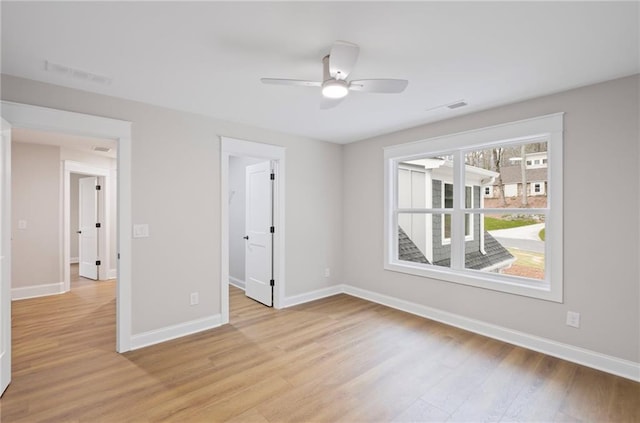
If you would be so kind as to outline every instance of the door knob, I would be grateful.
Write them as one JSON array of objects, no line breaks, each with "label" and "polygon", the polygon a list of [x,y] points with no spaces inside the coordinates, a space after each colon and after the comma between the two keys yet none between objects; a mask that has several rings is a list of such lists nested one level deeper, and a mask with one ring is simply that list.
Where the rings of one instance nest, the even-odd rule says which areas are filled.
[{"label": "door knob", "polygon": [[76,231],[77,234],[81,234],[82,232],[83,231],[80,230]]},{"label": "door knob", "polygon": [[243,239],[248,240],[249,240],[249,236],[247,235],[248,236],[244,236]]}]

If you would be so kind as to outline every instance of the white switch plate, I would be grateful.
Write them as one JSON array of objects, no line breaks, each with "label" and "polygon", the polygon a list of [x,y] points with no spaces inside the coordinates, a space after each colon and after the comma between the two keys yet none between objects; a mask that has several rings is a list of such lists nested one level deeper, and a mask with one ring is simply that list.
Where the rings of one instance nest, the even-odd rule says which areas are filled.
[{"label": "white switch plate", "polygon": [[330,268],[325,268],[325,277],[330,277]]},{"label": "white switch plate", "polygon": [[191,306],[199,304],[199,294],[198,292],[194,292],[190,294],[190,304]]},{"label": "white switch plate", "polygon": [[27,227],[27,221],[25,220],[18,220],[18,229],[21,230],[25,230]]},{"label": "white switch plate", "polygon": [[133,237],[136,238],[142,238],[149,237],[149,225],[147,224],[134,224],[133,227]]},{"label": "white switch plate", "polygon": [[567,314],[566,323],[567,325],[572,327],[579,328],[580,326],[580,313],[576,312],[568,311]]}]

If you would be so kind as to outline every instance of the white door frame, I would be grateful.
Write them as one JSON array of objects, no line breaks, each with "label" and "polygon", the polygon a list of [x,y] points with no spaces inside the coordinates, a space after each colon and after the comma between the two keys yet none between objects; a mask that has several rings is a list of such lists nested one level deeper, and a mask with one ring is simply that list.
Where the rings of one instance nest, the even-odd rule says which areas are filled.
[{"label": "white door frame", "polygon": [[108,274],[111,268],[111,262],[110,247],[111,243],[110,234],[111,221],[110,210],[110,192],[112,185],[110,169],[101,168],[79,162],[64,160],[63,197],[63,205],[64,209],[62,226],[63,240],[63,270],[64,292],[70,291],[70,250],[71,246],[70,209],[70,185],[71,173],[80,174],[90,176],[97,176],[103,185],[102,198],[99,202],[98,211],[99,218],[104,222],[102,226],[104,229],[101,233],[99,239],[98,252],[101,262],[102,272],[99,272],[99,280],[104,280],[109,279]]},{"label": "white door frame", "polygon": [[2,118],[2,132],[9,131],[9,138],[3,134],[0,138],[0,148],[2,152],[2,161],[0,168],[2,174],[0,192],[0,202],[2,209],[0,223],[2,236],[0,250],[2,265],[0,269],[1,273],[0,278],[0,323],[1,327],[0,352],[0,397],[4,392],[3,388],[11,381],[11,364],[12,360],[11,353],[11,282],[11,143],[10,136],[11,126],[4,127],[9,122]]},{"label": "white door frame", "polygon": [[285,289],[285,153],[286,149],[283,147],[237,139],[228,137],[220,137],[221,141],[221,272],[221,308],[222,324],[229,323],[229,298],[228,294],[229,274],[229,205],[227,200],[229,196],[229,156],[244,156],[264,159],[274,161],[274,171],[276,175],[274,187],[274,218],[275,226],[273,255],[274,261],[274,278],[275,282],[274,297],[274,307],[278,309],[284,307]]},{"label": "white door frame", "polygon": [[[125,352],[131,350],[131,318],[132,312],[131,295],[132,273],[132,244],[131,175],[131,122],[37,106],[11,102],[1,101],[1,115],[14,127],[59,132],[75,135],[112,139],[118,141],[118,158],[117,162],[118,174],[117,204],[118,216],[118,277],[116,301],[116,351]],[[4,208],[11,205],[3,203]]]}]

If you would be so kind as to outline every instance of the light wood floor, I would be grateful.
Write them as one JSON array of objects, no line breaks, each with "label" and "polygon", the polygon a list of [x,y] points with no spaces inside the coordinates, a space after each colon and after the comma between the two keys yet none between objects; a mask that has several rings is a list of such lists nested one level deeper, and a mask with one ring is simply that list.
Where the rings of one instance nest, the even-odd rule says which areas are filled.
[{"label": "light wood floor", "polygon": [[231,325],[121,355],[115,352],[115,282],[92,282],[85,280],[74,282],[71,293],[44,298],[18,301],[13,303],[13,381],[0,402],[1,423],[16,422],[312,422],[527,421],[640,422],[640,384],[344,295],[340,295],[281,311],[266,308],[246,298],[240,290],[231,288]]}]

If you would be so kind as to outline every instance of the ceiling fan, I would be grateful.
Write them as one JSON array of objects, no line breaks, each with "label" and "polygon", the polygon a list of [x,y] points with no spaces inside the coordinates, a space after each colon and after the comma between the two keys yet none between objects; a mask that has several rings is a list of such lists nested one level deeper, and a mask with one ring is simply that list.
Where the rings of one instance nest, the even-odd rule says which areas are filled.
[{"label": "ceiling fan", "polygon": [[347,95],[351,91],[357,91],[377,93],[401,93],[407,86],[409,81],[400,79],[368,79],[347,81],[347,77],[351,72],[357,60],[360,48],[355,44],[344,41],[336,41],[331,48],[330,53],[322,59],[323,65],[323,82],[289,79],[267,78],[261,78],[262,82],[266,84],[301,86],[312,87],[322,87],[322,96],[321,109],[327,109],[337,106]]}]

